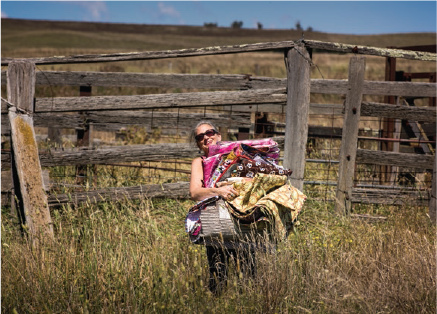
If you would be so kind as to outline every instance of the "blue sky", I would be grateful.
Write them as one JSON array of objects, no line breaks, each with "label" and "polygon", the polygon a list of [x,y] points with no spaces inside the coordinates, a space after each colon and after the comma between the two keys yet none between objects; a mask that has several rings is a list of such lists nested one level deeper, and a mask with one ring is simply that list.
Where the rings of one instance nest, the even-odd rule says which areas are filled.
[{"label": "blue sky", "polygon": [[3,17],[26,19],[102,22],[117,23],[183,25],[201,26],[205,23],[215,23],[221,27],[228,27],[235,21],[243,21],[243,28],[256,28],[259,21],[265,29],[292,29],[299,21],[304,30],[311,26],[314,30],[330,33],[351,34],[374,34],[397,33],[426,32],[436,32],[436,1],[1,1],[1,13]]}]

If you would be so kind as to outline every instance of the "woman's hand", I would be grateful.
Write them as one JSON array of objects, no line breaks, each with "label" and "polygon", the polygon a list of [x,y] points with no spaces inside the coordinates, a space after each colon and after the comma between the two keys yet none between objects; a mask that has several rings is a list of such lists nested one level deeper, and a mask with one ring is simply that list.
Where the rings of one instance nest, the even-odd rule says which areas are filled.
[{"label": "woman's hand", "polygon": [[233,186],[234,185],[226,185],[224,186],[223,186],[216,188],[216,193],[224,199],[229,201],[233,199],[239,195],[237,191]]}]

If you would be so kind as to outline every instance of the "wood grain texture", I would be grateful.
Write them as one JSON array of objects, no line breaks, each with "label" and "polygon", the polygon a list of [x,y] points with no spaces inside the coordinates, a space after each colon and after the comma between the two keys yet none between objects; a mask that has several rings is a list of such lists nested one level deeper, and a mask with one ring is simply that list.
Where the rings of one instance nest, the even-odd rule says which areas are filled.
[{"label": "wood grain texture", "polygon": [[405,153],[401,153],[385,151],[381,151],[362,149],[358,149],[356,155],[356,161],[363,164],[389,165],[415,169],[432,170],[435,160],[435,156],[431,155],[411,154]]},{"label": "wood grain texture", "polygon": [[[437,55],[434,53],[411,51],[406,50],[353,45],[331,42],[325,42],[313,40],[306,40],[297,42],[290,41],[270,42],[237,45],[219,46],[173,50],[156,51],[134,52],[103,54],[96,54],[65,56],[30,58],[25,59],[36,64],[51,64],[92,63],[118,61],[160,59],[223,54],[251,52],[255,51],[278,50],[286,50],[291,48],[298,44],[303,45],[308,48],[330,51],[388,57],[427,61],[437,61]],[[7,65],[14,61],[23,59],[2,58],[1,65]]]},{"label": "wood grain texture", "polygon": [[285,59],[287,68],[287,79],[288,83],[287,90],[286,122],[285,131],[284,158],[283,164],[285,168],[291,169],[293,171],[290,177],[291,184],[301,191],[303,190],[303,185],[305,165],[306,146],[308,138],[308,124],[310,101],[310,59],[309,54],[305,47],[301,46],[289,50]]},{"label": "wood grain texture", "polygon": [[197,92],[142,95],[126,96],[105,96],[83,97],[70,97],[40,98],[36,99],[36,108],[35,112],[66,112],[79,111],[102,110],[121,110],[144,109],[153,109],[194,107],[222,106],[229,105],[238,105],[275,104],[285,104],[285,89],[257,89],[259,90],[237,91]]},{"label": "wood grain texture", "polygon": [[146,185],[126,187],[101,189],[87,192],[79,192],[71,194],[54,194],[49,196],[49,207],[57,207],[63,204],[67,204],[77,205],[84,202],[93,203],[113,201],[117,201],[127,199],[141,199],[157,197],[174,198],[180,198],[189,199],[189,182],[181,182],[179,183],[169,183],[150,185]]},{"label": "wood grain texture", "polygon": [[24,219],[21,223],[26,225],[34,245],[39,243],[46,237],[53,238],[53,228],[47,201],[47,196],[44,190],[43,178],[33,124],[32,114],[35,89],[35,65],[27,61],[12,62],[8,68],[7,82],[8,102],[16,105],[9,109],[8,119],[11,126],[12,166],[11,164],[12,172],[14,191],[19,203],[17,209],[21,212]]},{"label": "wood grain texture", "polygon": [[437,54],[433,53],[407,50],[386,48],[370,47],[368,46],[354,45],[339,43],[325,42],[313,40],[305,40],[305,45],[310,48],[323,50],[366,55],[370,55],[388,57],[400,58],[416,60],[429,61],[437,61]]},{"label": "wood grain texture", "polygon": [[[288,80],[280,78],[262,77],[247,74],[243,75],[217,74],[177,74],[143,73],[107,72],[59,71],[38,71],[36,74],[36,85],[67,86],[103,86],[107,87],[116,86],[175,88],[198,89],[238,90],[259,89],[272,89],[285,88]],[[436,97],[436,83],[413,82],[364,81],[363,94],[374,95],[400,96],[417,97]],[[338,94],[346,94],[348,85],[347,80],[327,79],[311,79],[311,93]],[[6,85],[6,71],[2,71],[2,85]]]},{"label": "wood grain texture", "polygon": [[[32,58],[25,59],[36,64],[48,64],[93,63],[119,61],[145,60],[158,59],[174,58],[196,56],[201,56],[223,54],[238,53],[258,51],[274,50],[293,47],[294,43],[293,41],[282,41],[280,42],[269,42],[250,44],[206,47],[202,48],[194,48],[174,50],[154,51],[117,53],[105,54],[96,54],[64,56]],[[11,62],[18,59],[8,58],[2,58],[1,65],[7,65]]]},{"label": "wood grain texture", "polygon": [[414,191],[394,189],[358,188],[353,188],[352,193],[352,203],[371,204],[380,204],[402,206],[408,205],[409,206],[426,206],[429,201],[428,191]]},{"label": "wood grain texture", "polygon": [[336,211],[343,214],[349,215],[351,211],[351,197],[355,165],[358,136],[358,128],[360,117],[365,68],[365,57],[351,57],[349,68],[349,89],[346,98],[344,119],[342,139],[340,148],[339,173],[336,195]]},{"label": "wood grain texture", "polygon": [[[9,118],[11,125],[11,134],[15,167],[12,167],[13,171],[17,171],[19,191],[19,195],[21,195],[22,209],[24,214],[25,222],[30,234],[38,239],[41,233],[45,235],[53,236],[53,228],[47,201],[47,196],[44,190],[44,185],[36,140],[31,117],[24,114],[17,114],[12,107],[9,114]],[[14,182],[15,189],[18,187]]]},{"label": "wood grain texture", "polygon": [[427,122],[431,123],[436,122],[436,107],[410,107],[401,105],[389,104],[370,102],[363,102],[361,106],[361,116],[384,117],[398,119],[402,119],[414,121],[418,121]]}]

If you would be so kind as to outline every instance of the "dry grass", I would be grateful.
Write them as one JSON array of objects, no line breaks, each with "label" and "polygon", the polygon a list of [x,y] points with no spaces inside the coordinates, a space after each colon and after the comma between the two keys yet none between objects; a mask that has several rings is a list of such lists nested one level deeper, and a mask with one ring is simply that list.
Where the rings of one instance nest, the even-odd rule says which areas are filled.
[{"label": "dry grass", "polygon": [[303,312],[330,313],[436,313],[435,271],[435,227],[431,226],[423,208],[413,208],[407,205],[400,208],[374,207],[370,213],[387,216],[388,220],[374,223],[338,217],[332,213],[331,207],[309,200],[301,216],[298,231],[279,245],[275,253],[257,253],[258,275],[255,280],[243,280],[232,266],[228,287],[220,297],[214,297],[207,290],[208,272],[204,247],[190,244],[183,230],[184,216],[192,201],[144,200],[137,202],[104,203],[100,205],[87,205],[73,210],[69,208],[52,212],[56,232],[55,241],[37,249],[32,249],[27,241],[18,235],[15,227],[3,212],[2,223],[2,311],[7,312],[88,312],[157,312],[161,313],[194,311],[200,313],[299,313]]}]

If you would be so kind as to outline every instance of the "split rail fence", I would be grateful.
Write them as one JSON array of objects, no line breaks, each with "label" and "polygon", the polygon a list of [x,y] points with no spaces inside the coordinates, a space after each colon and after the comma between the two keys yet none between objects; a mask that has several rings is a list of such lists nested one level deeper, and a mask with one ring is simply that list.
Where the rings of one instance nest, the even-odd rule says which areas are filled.
[{"label": "split rail fence", "polygon": [[[281,124],[284,136],[277,136],[280,132],[272,133],[282,149],[284,166],[293,170],[290,182],[300,189],[315,183],[308,180],[306,166],[317,161],[307,157],[310,130],[309,114],[342,116],[343,121],[342,132],[336,135],[341,141],[338,161],[329,161],[337,165],[338,171],[334,178],[334,190],[330,197],[339,212],[349,214],[354,203],[398,205],[407,202],[424,205],[429,204],[431,216],[435,218],[435,134],[424,144],[431,148],[427,154],[402,153],[359,148],[359,124],[362,116],[436,123],[436,108],[396,105],[363,101],[363,95],[418,97],[436,97],[436,83],[371,81],[364,80],[366,55],[428,61],[436,61],[436,54],[392,49],[386,49],[306,40],[166,51],[20,59],[2,58],[2,66],[8,66],[7,71],[2,71],[2,84],[7,83],[7,100],[2,98],[2,136],[10,136],[11,146],[10,152],[2,148],[2,177],[11,176],[11,187],[2,181],[2,191],[12,192],[12,207],[16,209],[33,234],[40,231],[53,235],[50,219],[50,207],[70,203],[107,201],[128,198],[159,197],[188,198],[188,171],[183,182],[160,182],[156,184],[98,189],[60,194],[47,192],[44,167],[75,166],[80,170],[85,165],[102,165],[135,162],[148,162],[170,160],[189,160],[200,154],[192,144],[179,143],[94,147],[89,142],[91,129],[117,130],[126,125],[154,126],[170,132],[175,130],[187,135],[194,122],[205,118],[217,123],[224,130],[238,127],[253,130],[255,112],[284,113],[286,121]],[[240,75],[173,74],[35,71],[35,65],[45,64],[89,63],[188,57],[256,51],[284,51],[287,78],[275,78]],[[357,168],[359,164],[400,167],[432,173],[432,186],[425,189],[404,188],[397,186],[366,186],[357,184]],[[310,53],[312,49],[351,54],[348,80],[310,79],[311,58]],[[47,127],[51,131],[63,128],[77,129],[78,147],[71,149],[46,149],[39,152],[34,127]],[[89,90],[94,86],[134,86],[216,90],[210,91],[121,96],[90,96]],[[81,94],[88,97],[63,97],[35,98],[35,85],[48,85],[81,86]],[[345,95],[345,104],[310,104],[310,93]],[[218,108],[214,113],[207,113],[205,109]]]}]

